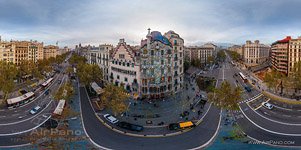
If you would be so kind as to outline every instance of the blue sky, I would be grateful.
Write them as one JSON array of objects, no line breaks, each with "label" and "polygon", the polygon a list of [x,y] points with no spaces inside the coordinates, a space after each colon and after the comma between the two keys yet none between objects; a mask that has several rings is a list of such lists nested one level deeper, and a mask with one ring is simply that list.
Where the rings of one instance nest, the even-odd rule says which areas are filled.
[{"label": "blue sky", "polygon": [[12,39],[19,40],[35,40],[42,41],[46,44],[54,44],[58,40],[60,46],[68,45],[72,47],[80,42],[84,44],[87,43],[96,44],[107,43],[116,44],[120,38],[125,38],[128,44],[139,44],[141,39],[145,37],[148,28],[162,32],[173,30],[179,34],[185,41],[185,45],[193,45],[203,42],[224,42],[241,44],[248,40],[259,40],[267,44],[271,43],[288,35],[296,37],[301,35],[301,0],[193,0],[82,0],[78,1],[72,0],[0,0],[0,34],[4,40],[8,40]]}]

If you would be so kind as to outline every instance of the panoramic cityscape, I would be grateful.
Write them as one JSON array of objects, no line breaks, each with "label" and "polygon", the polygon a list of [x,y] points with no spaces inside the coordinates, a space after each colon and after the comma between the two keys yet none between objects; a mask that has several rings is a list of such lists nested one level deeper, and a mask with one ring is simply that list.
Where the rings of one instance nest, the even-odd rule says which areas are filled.
[{"label": "panoramic cityscape", "polygon": [[0,148],[6,150],[32,149],[72,149],[88,150],[93,149],[110,150],[197,150],[202,149],[215,150],[238,149],[266,150],[301,149],[301,20],[300,0],[282,0],[272,1],[248,0],[244,1],[234,0],[189,1],[173,0],[134,0],[130,1],[114,0],[109,1],[99,0],[84,0],[79,2],[59,0],[48,1],[44,0],[1,0],[0,5]]}]

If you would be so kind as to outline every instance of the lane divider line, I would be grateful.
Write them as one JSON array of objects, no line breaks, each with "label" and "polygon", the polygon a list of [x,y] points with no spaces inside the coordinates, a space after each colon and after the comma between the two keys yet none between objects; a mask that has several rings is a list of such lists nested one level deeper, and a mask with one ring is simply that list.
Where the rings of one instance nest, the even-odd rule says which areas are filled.
[{"label": "lane divider line", "polygon": [[274,120],[266,117],[262,115],[256,111],[253,110],[249,104],[247,104],[249,108],[250,106],[251,110],[261,117],[267,120],[277,123],[285,125],[294,126],[301,126],[301,124],[289,123],[287,123],[279,121]]},{"label": "lane divider line", "polygon": [[243,114],[247,119],[248,120],[257,127],[267,132],[269,132],[275,134],[289,136],[301,136],[301,134],[290,134],[278,132],[269,130],[265,128],[264,128],[257,124],[248,117],[241,108],[239,105],[239,107],[240,109]]}]

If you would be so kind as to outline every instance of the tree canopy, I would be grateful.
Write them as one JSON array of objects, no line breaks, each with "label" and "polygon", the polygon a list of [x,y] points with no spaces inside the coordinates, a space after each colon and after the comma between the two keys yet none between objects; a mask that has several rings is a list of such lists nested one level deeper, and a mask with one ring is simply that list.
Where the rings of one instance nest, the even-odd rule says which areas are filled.
[{"label": "tree canopy", "polygon": [[214,92],[209,93],[208,96],[208,100],[213,103],[213,104],[219,108],[223,109],[232,110],[238,110],[239,108],[238,102],[241,100],[241,88],[239,87],[232,88],[229,82],[225,81],[223,82],[222,83],[220,88],[218,88],[214,89]]},{"label": "tree canopy", "polygon": [[104,89],[104,93],[102,93],[101,100],[101,105],[108,108],[113,112],[115,116],[120,113],[125,112],[125,111],[127,108],[126,100],[130,97],[128,95],[126,92],[123,87],[114,86],[113,84],[108,84]]},{"label": "tree canopy", "polygon": [[221,50],[217,52],[217,60],[221,62],[225,61],[226,57],[226,55],[224,51],[225,50]]},{"label": "tree canopy", "polygon": [[15,85],[14,80],[16,79],[18,72],[18,71],[15,65],[14,64],[1,61],[0,62],[0,90],[4,92],[4,99],[6,99],[9,92],[10,93],[14,89]]}]

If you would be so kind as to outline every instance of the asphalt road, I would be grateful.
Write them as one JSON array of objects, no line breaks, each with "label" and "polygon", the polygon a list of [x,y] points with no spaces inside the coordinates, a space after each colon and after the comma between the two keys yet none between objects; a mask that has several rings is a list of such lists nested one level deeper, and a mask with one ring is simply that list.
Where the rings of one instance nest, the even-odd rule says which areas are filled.
[{"label": "asphalt road", "polygon": [[220,110],[214,107],[211,108],[201,124],[192,130],[188,132],[178,135],[168,137],[156,138],[146,138],[136,137],[124,135],[120,133],[115,132],[108,128],[103,125],[95,116],[95,114],[89,102],[88,97],[83,87],[81,87],[80,90],[81,107],[84,125],[88,135],[94,142],[103,147],[111,149],[122,150],[126,149],[135,150],[143,150],[164,149],[168,150],[180,149],[178,150],[195,148],[209,141],[211,137],[215,134],[220,117]]},{"label": "asphalt road", "polygon": [[[33,129],[36,128],[48,119],[57,105],[55,101],[53,101],[53,98],[52,93],[53,95],[65,81],[63,80],[68,77],[62,73],[58,74],[56,74],[54,78],[55,78],[51,85],[47,86],[47,90],[49,87],[50,91],[49,95],[45,95],[43,91],[36,93],[36,99],[35,99],[31,102],[30,103],[18,108],[10,110],[8,109],[2,110],[0,113],[0,137],[5,136],[19,134],[26,132],[28,132]],[[30,114],[29,111],[37,105],[41,106],[41,110],[34,115]],[[65,70],[68,65],[69,64],[65,63],[63,65],[63,70]],[[59,81],[59,79],[63,81],[59,84],[58,79]]]},{"label": "asphalt road", "polygon": [[[243,113],[239,115],[245,117],[239,117],[238,123],[244,132],[249,136],[258,140],[275,145],[296,146],[301,146],[301,125],[291,125],[274,122],[269,119],[277,118],[285,122],[285,120],[290,119],[287,116],[284,120],[281,116],[284,114],[297,115],[301,113],[295,111],[291,112],[286,111],[277,109],[273,110],[276,113],[271,113],[271,111],[267,109],[259,107],[257,110],[249,105],[245,102],[240,104],[241,109]],[[253,88],[251,92],[244,92],[243,99],[249,99],[260,93],[257,89]],[[248,74],[244,71],[242,71],[237,68],[233,66],[230,66],[230,72],[235,73],[241,72],[245,75]],[[244,82],[240,79],[233,76],[231,77],[236,78],[238,86],[252,86],[249,84]],[[267,113],[270,115],[265,115],[268,119],[262,117],[262,116],[257,113],[261,113],[263,114]],[[230,78],[231,76],[227,77],[225,78]],[[295,118],[290,118],[291,120]],[[230,61],[230,58],[227,59]],[[232,74],[227,74],[230,75]],[[260,102],[259,105],[260,106]]]}]

